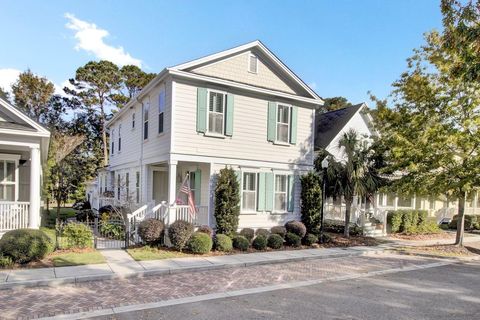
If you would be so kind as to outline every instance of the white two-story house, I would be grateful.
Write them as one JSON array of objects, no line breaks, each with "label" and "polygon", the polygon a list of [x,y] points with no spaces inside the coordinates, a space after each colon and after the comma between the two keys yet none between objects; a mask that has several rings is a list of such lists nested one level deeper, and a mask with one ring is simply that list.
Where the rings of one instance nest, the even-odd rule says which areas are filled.
[{"label": "white two-story house", "polygon": [[[187,175],[197,208],[197,214],[193,219],[195,223],[214,225],[214,191],[217,173],[223,168],[230,167],[236,171],[241,187],[241,204],[240,227],[270,227],[300,217],[300,189],[299,176],[313,168],[315,109],[323,104],[322,99],[277,57],[258,40],[238,47],[165,69],[107,123],[110,134],[110,147],[109,166],[99,174],[96,186],[100,198],[108,194],[120,202],[127,202],[135,207],[146,205],[157,208],[164,201],[176,214],[176,219],[188,219],[188,207],[177,203],[185,196],[177,191]],[[89,194],[90,199],[95,199],[95,194]]]}]

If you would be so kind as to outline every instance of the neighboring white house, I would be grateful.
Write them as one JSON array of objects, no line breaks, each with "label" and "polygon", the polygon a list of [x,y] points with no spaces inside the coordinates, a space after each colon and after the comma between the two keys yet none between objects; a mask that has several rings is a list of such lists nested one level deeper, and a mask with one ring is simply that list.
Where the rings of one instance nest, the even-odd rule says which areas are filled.
[{"label": "neighboring white house", "polygon": [[46,160],[48,151],[50,132],[21,112],[8,102],[0,98],[0,235],[6,231],[21,228],[38,228],[40,224],[40,214],[42,169],[42,165]]},{"label": "neighboring white house", "polygon": [[[231,167],[236,171],[241,187],[241,211],[239,227],[257,228],[274,226],[300,217],[300,185],[298,176],[313,168],[315,110],[324,103],[320,97],[258,40],[238,47],[165,69],[156,76],[141,92],[116,114],[107,124],[110,134],[109,166],[100,172],[96,182],[89,185],[88,195],[94,207],[113,202],[106,195],[113,196],[116,202],[139,208],[134,214],[145,215],[156,215],[165,200],[170,223],[174,219],[187,219],[199,224],[214,225],[213,195],[216,181],[215,176],[222,168]],[[177,204],[186,201],[178,191],[181,184],[188,175],[197,208],[197,215],[190,218],[187,206]]]}]

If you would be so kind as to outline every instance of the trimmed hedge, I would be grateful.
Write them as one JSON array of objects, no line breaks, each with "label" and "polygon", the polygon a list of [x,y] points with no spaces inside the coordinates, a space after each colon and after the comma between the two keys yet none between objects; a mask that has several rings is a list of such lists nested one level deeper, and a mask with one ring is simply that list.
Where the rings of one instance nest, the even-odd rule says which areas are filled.
[{"label": "trimmed hedge", "polygon": [[239,233],[239,235],[243,236],[250,242],[252,241],[255,235],[255,233],[254,229],[250,228],[243,228]]},{"label": "trimmed hedge", "polygon": [[211,237],[207,234],[203,232],[197,232],[193,233],[188,242],[188,248],[192,253],[197,254],[205,254],[211,251],[213,243]]},{"label": "trimmed hedge", "polygon": [[306,232],[307,231],[305,226],[302,222],[294,220],[293,220],[286,222],[285,226],[287,233],[291,233],[295,234],[301,238],[302,238],[305,236]]},{"label": "trimmed hedge", "polygon": [[275,234],[279,235],[282,239],[284,239],[287,232],[286,228],[283,226],[275,226],[270,229],[271,234]]},{"label": "trimmed hedge", "polygon": [[263,235],[258,235],[253,241],[251,246],[257,250],[265,250],[267,246],[267,237]]},{"label": "trimmed hedge", "polygon": [[[464,230],[470,231],[473,230],[480,230],[480,221],[476,215],[464,215]],[[448,227],[451,229],[457,229],[458,217],[458,215],[454,215],[451,222],[449,223]]]},{"label": "trimmed hedge", "polygon": [[175,249],[179,250],[179,251],[183,250],[194,231],[194,225],[186,221],[180,220],[176,220],[178,221],[173,222],[168,229],[168,234],[170,241]]},{"label": "trimmed hedge", "polygon": [[[344,222],[342,221],[329,220],[324,222],[324,231],[333,233],[342,234],[344,233],[344,227],[345,229]],[[363,230],[361,227],[354,223],[350,223],[349,226],[349,232],[350,236],[358,236],[363,234]]]},{"label": "trimmed hedge", "polygon": [[284,240],[284,239],[281,235],[274,233],[273,233],[268,237],[267,242],[268,247],[274,249],[278,249],[282,248]]},{"label": "trimmed hedge", "polygon": [[301,245],[301,237],[298,235],[294,233],[290,232],[288,232],[285,238],[287,245],[294,247],[300,247]]},{"label": "trimmed hedge", "polygon": [[428,212],[424,210],[398,210],[396,211],[388,212],[387,217],[387,222],[391,228],[391,233],[417,234],[421,234],[434,233],[439,231],[439,229],[433,221],[433,220],[428,218]]},{"label": "trimmed hedge", "polygon": [[197,230],[197,232],[201,232],[206,234],[210,236],[211,238],[213,235],[213,229],[211,228],[207,225],[204,225],[200,226]]},{"label": "trimmed hedge", "polygon": [[318,242],[319,240],[317,236],[313,234],[307,234],[304,239],[304,244],[308,246],[310,246]]},{"label": "trimmed hedge", "polygon": [[38,260],[43,258],[54,249],[54,245],[50,238],[45,233],[40,230],[32,229],[19,229],[6,232],[0,240],[0,251],[3,255],[11,258],[14,262],[23,264],[31,261]]},{"label": "trimmed hedge", "polygon": [[164,230],[164,223],[159,220],[150,218],[143,221],[139,224],[138,231],[139,235],[144,242],[148,244],[153,244],[161,242],[162,234]]},{"label": "trimmed hedge", "polygon": [[267,237],[271,234],[270,233],[267,229],[264,229],[260,228],[256,230],[255,233],[256,236],[262,235],[266,237]]},{"label": "trimmed hedge", "polygon": [[232,241],[233,245],[234,248],[239,250],[244,251],[248,250],[250,242],[249,241],[247,238],[241,235],[237,235],[239,236],[235,236]]},{"label": "trimmed hedge", "polygon": [[215,244],[215,248],[217,251],[228,252],[232,251],[233,247],[232,240],[229,236],[222,234],[216,234],[214,244]]}]

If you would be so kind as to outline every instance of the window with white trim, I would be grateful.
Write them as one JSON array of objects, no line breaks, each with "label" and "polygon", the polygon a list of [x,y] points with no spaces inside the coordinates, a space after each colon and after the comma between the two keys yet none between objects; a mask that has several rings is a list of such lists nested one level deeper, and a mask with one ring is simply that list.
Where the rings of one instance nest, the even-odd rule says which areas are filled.
[{"label": "window with white trim", "polygon": [[136,128],[135,127],[135,113],[132,113],[132,120],[131,118],[132,122],[132,129]]},{"label": "window with white trim", "polygon": [[252,73],[257,73],[258,71],[258,59],[256,55],[250,54],[249,56],[248,67],[248,71]]},{"label": "window with white trim", "polygon": [[135,184],[136,194],[136,203],[139,203],[140,201],[140,172],[137,171],[136,174],[136,180]]},{"label": "window with white trim", "polygon": [[213,91],[209,91],[208,102],[208,132],[216,134],[223,135],[224,133],[225,118],[226,104],[226,94],[221,92]]},{"label": "window with white trim", "polygon": [[0,200],[7,201],[16,201],[16,196],[17,184],[18,182],[16,178],[16,162],[13,160],[0,160]]},{"label": "window with white trim", "polygon": [[114,129],[112,129],[111,132],[111,137],[110,135],[111,141],[111,155],[114,155],[115,147],[114,140],[115,142]]},{"label": "window with white trim", "polygon": [[277,212],[286,212],[287,210],[287,200],[288,202],[287,191],[288,189],[287,184],[288,182],[287,175],[275,175],[275,183],[274,206],[274,210]]},{"label": "window with white trim", "polygon": [[256,211],[257,188],[257,173],[245,172],[243,174],[242,201],[242,211]]},{"label": "window with white trim", "polygon": [[117,176],[117,199],[120,200],[121,188],[121,176],[119,173]]},{"label": "window with white trim", "polygon": [[126,193],[126,200],[129,201],[130,201],[130,184],[129,177],[129,173],[128,171],[125,175],[125,179]]},{"label": "window with white trim", "polygon": [[143,130],[144,140],[147,140],[148,138],[148,133],[149,117],[149,113],[150,103],[148,102],[146,102],[144,106],[144,117]]},{"label": "window with white trim", "polygon": [[119,124],[118,133],[118,150],[120,153],[121,149],[121,130],[122,126],[123,125]]},{"label": "window with white trim", "polygon": [[159,134],[164,132],[164,116],[166,101],[166,95],[165,88],[162,87],[159,94],[159,105],[158,124],[158,132]]},{"label": "window with white trim", "polygon": [[276,139],[277,141],[282,142],[289,143],[290,121],[291,106],[281,104],[277,104],[277,119],[276,128],[277,132]]}]

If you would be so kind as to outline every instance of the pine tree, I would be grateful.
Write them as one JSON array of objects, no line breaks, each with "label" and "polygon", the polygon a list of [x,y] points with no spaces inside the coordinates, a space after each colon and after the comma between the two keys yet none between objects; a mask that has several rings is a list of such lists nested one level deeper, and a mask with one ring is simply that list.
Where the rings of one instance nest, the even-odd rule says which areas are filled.
[{"label": "pine tree", "polygon": [[229,235],[235,233],[238,227],[240,208],[239,204],[240,202],[240,186],[234,170],[230,168],[223,168],[219,172],[215,192],[215,213],[214,211],[217,227],[217,233],[225,234]]}]

